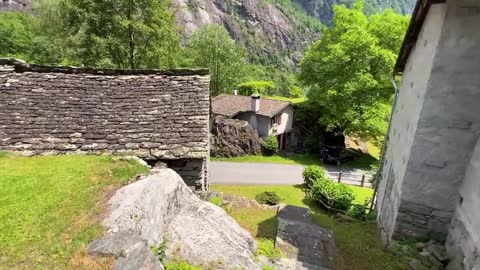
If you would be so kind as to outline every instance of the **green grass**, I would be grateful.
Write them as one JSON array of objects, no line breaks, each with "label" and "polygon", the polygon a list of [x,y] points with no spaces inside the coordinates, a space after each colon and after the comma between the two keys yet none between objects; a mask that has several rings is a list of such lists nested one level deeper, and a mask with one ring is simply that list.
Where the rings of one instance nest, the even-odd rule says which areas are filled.
[{"label": "green grass", "polygon": [[[334,269],[339,270],[401,270],[408,269],[404,258],[385,251],[382,247],[375,224],[365,222],[343,223],[336,220],[323,210],[316,203],[306,199],[302,185],[292,186],[241,186],[213,185],[212,189],[223,192],[252,199],[257,195],[266,191],[274,191],[278,193],[284,203],[297,206],[310,208],[314,221],[322,227],[334,231],[336,240],[338,254],[336,260]],[[243,227],[251,232],[254,236],[259,237],[259,231],[264,235],[268,235],[271,240],[276,233],[276,216],[267,210],[237,209],[234,213],[243,211],[247,212],[242,215],[232,215],[239,223]],[[371,189],[361,188],[354,188],[357,198],[356,202],[363,203],[362,199],[371,194]],[[269,227],[264,225],[269,223]]]},{"label": "green grass", "polygon": [[97,237],[102,234],[101,217],[108,195],[112,193],[114,189],[126,183],[135,175],[146,172],[147,168],[133,161],[114,161],[111,157],[103,156],[70,156],[40,157],[31,157],[3,156],[0,161],[0,269],[94,269],[99,266],[85,255],[85,246]]},{"label": "green grass", "polygon": [[305,97],[295,98],[291,98],[280,96],[266,96],[265,99],[272,99],[281,101],[285,101],[290,102],[294,104],[298,104],[306,101],[306,99]]},{"label": "green grass", "polygon": [[214,161],[240,162],[245,163],[271,163],[286,164],[309,165],[320,165],[320,159],[316,155],[308,154],[278,154],[271,156],[246,156],[230,158],[224,158],[212,157],[211,160]]},{"label": "green grass", "polygon": [[[303,185],[296,185],[294,186],[288,185],[222,185],[213,184],[211,189],[218,191],[230,194],[246,197],[254,201],[257,195],[262,193],[266,191],[273,192],[277,193],[281,199],[281,202],[291,205],[303,207],[305,206],[305,193],[303,190]],[[356,196],[354,203],[358,204],[362,204],[373,195],[373,189],[364,187],[350,186],[354,192]]]},{"label": "green grass", "polygon": [[[319,156],[312,154],[300,154],[282,153],[280,154],[276,154],[272,156],[247,156],[228,158],[215,157],[211,157],[211,161],[237,162],[244,163],[269,163],[284,164],[305,165],[303,166],[315,165],[322,166]],[[347,169],[356,169],[371,170],[373,166],[378,163],[378,159],[369,154],[360,154],[356,160],[344,163],[340,166],[336,166],[338,170]]]},{"label": "green grass", "polygon": [[368,151],[370,155],[378,160],[380,159],[381,150],[382,149],[378,147],[369,142],[367,142],[367,145]]}]

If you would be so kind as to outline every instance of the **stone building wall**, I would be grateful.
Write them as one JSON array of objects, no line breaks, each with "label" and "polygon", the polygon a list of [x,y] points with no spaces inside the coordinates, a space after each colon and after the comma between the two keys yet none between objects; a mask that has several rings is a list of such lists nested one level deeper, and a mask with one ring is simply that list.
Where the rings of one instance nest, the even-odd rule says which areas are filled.
[{"label": "stone building wall", "polygon": [[[407,175],[416,161],[412,153],[421,112],[429,84],[435,53],[440,37],[446,10],[446,5],[432,5],[417,42],[407,62],[400,87],[389,136],[389,141],[383,167],[382,179],[379,189],[379,196],[377,202],[379,224],[385,239],[389,241],[394,236],[398,238],[415,236],[415,231],[422,230],[422,225],[418,226],[413,222],[409,222],[408,208],[412,204],[402,198],[405,182],[415,182],[417,179],[409,179]],[[408,222],[399,222],[399,219],[404,219]],[[399,215],[399,210],[406,211]],[[417,191],[413,194],[420,195]]]},{"label": "stone building wall", "polygon": [[[169,71],[147,70],[126,71],[118,70],[102,70],[48,67],[22,64],[4,60],[0,60],[0,149],[25,155],[74,153],[101,153],[134,155],[146,160],[174,160],[185,159],[203,162],[209,157],[209,79],[208,72],[204,70],[179,70]],[[205,188],[206,170],[198,170],[204,172],[190,181],[198,188]]]},{"label": "stone building wall", "polygon": [[479,214],[480,200],[480,140],[478,140],[468,166],[463,183],[459,190],[460,198],[453,218],[449,228],[449,234],[447,240],[447,248],[450,257],[464,263],[466,269],[471,269],[475,265],[480,265],[480,212]]},{"label": "stone building wall", "polygon": [[[444,4],[432,4],[419,37],[405,67],[397,105],[394,114],[386,158],[384,165],[383,177],[378,199],[379,213],[378,221],[386,239],[416,238],[425,239],[447,240],[447,248],[451,257],[463,263],[463,269],[479,269],[480,233],[480,183],[477,179],[480,175],[478,141],[480,137],[480,77],[478,72],[480,68],[480,33],[478,29],[480,22],[480,2],[447,0]],[[439,33],[437,42],[430,38],[434,33]]]}]

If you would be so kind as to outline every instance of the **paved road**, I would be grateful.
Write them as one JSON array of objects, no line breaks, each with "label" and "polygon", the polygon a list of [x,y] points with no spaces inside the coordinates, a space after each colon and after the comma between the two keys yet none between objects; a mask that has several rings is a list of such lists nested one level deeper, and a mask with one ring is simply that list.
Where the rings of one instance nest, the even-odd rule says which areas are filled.
[{"label": "paved road", "polygon": [[[249,163],[227,162],[210,162],[210,179],[211,183],[224,184],[255,185],[288,185],[303,184],[303,179],[302,175],[304,166],[300,165],[281,164],[261,163]],[[338,177],[338,169],[334,166],[324,166],[324,168],[330,178],[335,182]],[[361,176],[364,172],[360,170],[343,170],[344,173],[350,173],[357,174]],[[359,185],[359,182],[351,181],[346,179],[341,182],[343,183],[355,185]],[[367,181],[364,185],[368,186],[371,184]],[[334,173],[332,175],[328,173]]]},{"label": "paved road", "polygon": [[276,185],[283,184],[287,185],[302,184],[303,182],[302,175],[304,166],[298,165],[279,164],[259,163],[245,163],[223,162],[210,162],[210,179],[212,183],[221,184],[268,185]]}]

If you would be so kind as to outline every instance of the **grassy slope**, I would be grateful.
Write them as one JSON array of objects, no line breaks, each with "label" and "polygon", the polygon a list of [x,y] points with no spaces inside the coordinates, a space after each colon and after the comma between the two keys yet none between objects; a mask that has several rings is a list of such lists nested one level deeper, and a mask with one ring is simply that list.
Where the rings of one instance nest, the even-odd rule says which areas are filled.
[{"label": "grassy slope", "polygon": [[101,234],[100,215],[102,211],[102,204],[106,201],[106,197],[117,187],[125,183],[134,176],[140,173],[146,172],[146,168],[134,162],[120,161],[113,161],[110,157],[88,156],[67,156],[27,158],[23,157],[8,157],[2,156],[0,162],[0,269],[90,269],[95,268],[83,254],[85,245]]},{"label": "grassy slope", "polygon": [[294,104],[298,104],[303,102],[307,100],[306,99],[305,97],[295,98],[291,98],[280,96],[267,96],[263,98],[277,100],[282,101],[286,101],[290,102]]},{"label": "grassy slope", "polygon": [[[213,185],[212,189],[231,194],[247,197],[253,199],[256,195],[266,191],[276,191],[282,199],[282,202],[287,204],[311,208],[313,219],[321,226],[335,232],[338,251],[335,268],[337,270],[397,270],[408,269],[403,258],[395,256],[383,250],[378,236],[375,224],[362,222],[354,223],[341,223],[332,218],[314,203],[306,199],[301,185],[295,186],[235,186]],[[239,223],[243,227],[251,232],[253,236],[274,239],[276,232],[276,222],[275,212],[271,210],[256,210],[253,212],[249,209],[232,209],[231,214]],[[356,189],[358,196],[366,196],[365,194]],[[361,199],[357,198],[357,202],[364,203]]]}]

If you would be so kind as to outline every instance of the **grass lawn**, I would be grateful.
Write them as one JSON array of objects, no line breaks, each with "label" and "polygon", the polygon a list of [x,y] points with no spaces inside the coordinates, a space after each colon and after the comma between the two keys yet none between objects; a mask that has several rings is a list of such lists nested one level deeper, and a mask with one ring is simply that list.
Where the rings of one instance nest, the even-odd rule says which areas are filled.
[{"label": "grass lawn", "polygon": [[[247,197],[253,199],[256,195],[266,191],[275,191],[282,198],[282,202],[291,205],[303,207],[307,207],[311,209],[313,219],[321,226],[335,232],[338,255],[336,259],[335,270],[398,270],[409,269],[405,262],[404,258],[396,256],[383,250],[377,231],[375,224],[365,222],[351,223],[341,223],[331,217],[314,203],[305,198],[305,194],[301,185],[293,186],[239,186],[213,185],[212,189],[226,193]],[[249,211],[252,209],[232,209],[231,214],[239,223],[243,227],[251,232],[253,236],[273,238],[276,233],[276,215],[269,210],[261,210]],[[363,188],[355,188],[358,203],[363,203],[362,197],[368,196],[368,189]]]},{"label": "grass lawn", "polygon": [[321,165],[320,159],[316,156],[311,154],[277,154],[272,156],[248,156],[229,158],[224,158],[212,157],[211,160],[214,161],[242,162],[247,163],[273,163],[286,164],[309,165]]},{"label": "grass lawn", "polygon": [[[247,163],[266,163],[289,164],[303,165],[305,166],[312,165],[316,165],[321,166],[322,164],[319,157],[313,154],[293,154],[289,153],[287,154],[282,153],[271,156],[247,156],[228,158],[211,157],[212,161],[238,162]],[[373,165],[378,164],[378,159],[369,154],[361,154],[356,160],[348,162],[336,167],[338,170],[347,169],[356,169],[371,170]]]},{"label": "grass lawn", "polygon": [[298,104],[303,102],[307,100],[306,99],[305,97],[295,98],[291,98],[280,96],[266,96],[263,98],[268,99],[272,99],[281,101],[285,101],[290,102],[294,104]]},{"label": "grass lawn", "polygon": [[103,269],[108,267],[108,260],[105,264],[92,262],[85,254],[85,246],[97,237],[102,234],[103,230],[100,224],[102,212],[108,196],[118,187],[126,183],[135,175],[146,172],[147,168],[133,161],[113,161],[111,157],[103,156],[74,156],[36,157],[31,158],[0,155],[0,269]]}]

